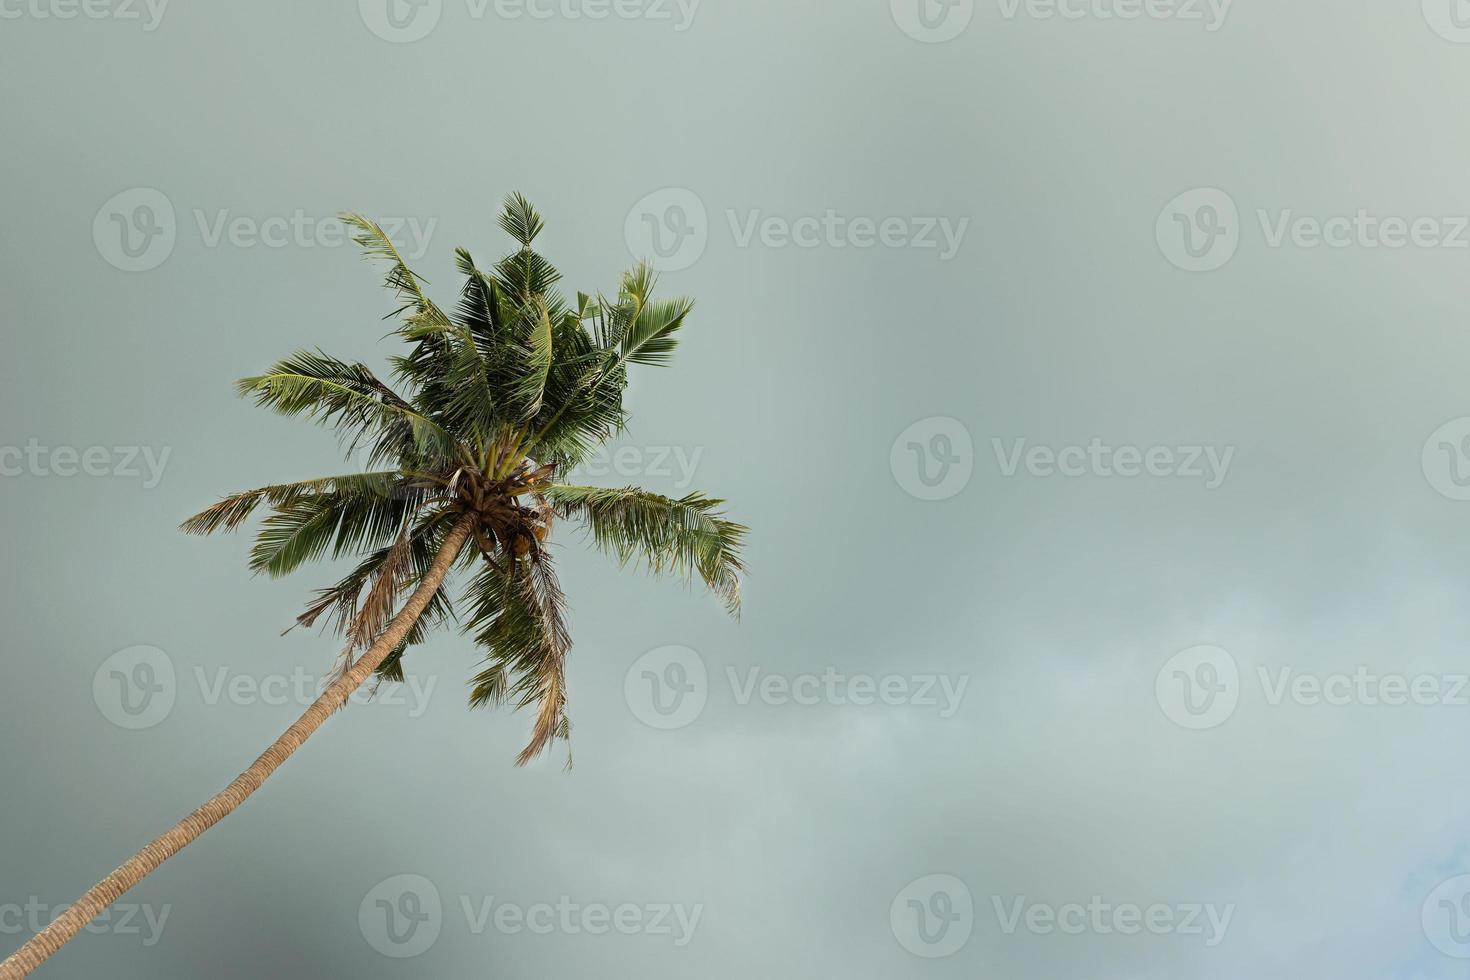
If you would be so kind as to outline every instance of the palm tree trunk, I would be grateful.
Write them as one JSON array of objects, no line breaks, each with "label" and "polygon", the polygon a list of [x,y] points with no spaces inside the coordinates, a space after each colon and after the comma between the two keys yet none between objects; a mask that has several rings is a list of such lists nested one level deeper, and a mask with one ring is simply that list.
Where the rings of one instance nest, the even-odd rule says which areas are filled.
[{"label": "palm tree trunk", "polygon": [[0,980],[15,980],[29,974],[107,907],[178,851],[188,845],[244,802],[277,769],[348,699],[405,637],[437,591],[468,538],[472,521],[467,516],[452,528],[417,589],[381,635],[341,679],[326,689],[296,722],[225,789],[138,852],[0,964]]}]

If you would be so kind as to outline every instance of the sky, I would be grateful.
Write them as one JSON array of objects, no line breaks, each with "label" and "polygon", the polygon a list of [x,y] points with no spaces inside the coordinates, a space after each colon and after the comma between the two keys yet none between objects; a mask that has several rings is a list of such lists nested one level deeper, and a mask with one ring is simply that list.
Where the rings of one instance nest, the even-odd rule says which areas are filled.
[{"label": "sky", "polygon": [[609,291],[639,258],[697,304],[672,366],[633,372],[630,429],[574,476],[591,484],[714,494],[751,530],[742,620],[698,589],[620,569],[567,527],[554,544],[571,609],[571,751],[517,770],[530,715],[468,708],[473,644],[449,631],[412,653],[407,678],[338,714],[244,807],[141,884],[37,974],[56,977],[741,977],[1439,980],[1464,976],[1470,956],[1470,790],[1462,760],[1470,723],[1470,394],[1463,312],[1470,300],[1470,138],[1453,107],[1470,77],[1470,6],[1458,0],[1348,5],[1317,0],[827,0],[332,0],[328,3],[0,0],[5,185],[0,473],[7,635],[0,763],[0,953],[7,953],[137,848],[222,787],[302,712],[336,655],[333,637],[287,627],[332,566],[273,581],[248,573],[248,537],[186,538],[176,524],[230,490],[351,470],[329,433],[252,408],[231,383],[304,346],[388,370],[391,301],[334,216],[348,210],[377,217],[445,305],[455,296],[454,247],[489,261],[510,247],[493,219],[506,193],[526,193],[548,223],[539,245],[577,291]]}]

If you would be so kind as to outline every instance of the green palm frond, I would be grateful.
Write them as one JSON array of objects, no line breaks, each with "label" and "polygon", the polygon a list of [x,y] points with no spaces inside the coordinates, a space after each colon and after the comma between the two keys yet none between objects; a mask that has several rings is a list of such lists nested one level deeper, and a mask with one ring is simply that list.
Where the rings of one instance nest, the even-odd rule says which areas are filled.
[{"label": "green palm frond", "polygon": [[501,317],[501,311],[504,300],[497,282],[478,268],[468,250],[459,247],[456,251],[456,268],[466,279],[456,311],[456,323],[469,330],[479,345],[482,355],[487,354],[503,340],[504,324]]},{"label": "green palm frond", "polygon": [[731,615],[738,615],[740,607],[740,581],[745,569],[740,552],[749,529],[724,518],[718,510],[724,502],[692,493],[676,500],[633,487],[615,489],[558,484],[544,488],[543,494],[561,516],[585,522],[598,546],[626,564],[642,562],[655,574],[671,572],[688,577],[696,573],[724,602]]},{"label": "green palm frond", "polygon": [[565,599],[547,556],[540,552],[508,569],[486,561],[466,590],[465,605],[469,611],[465,629],[486,652],[486,663],[472,681],[471,706],[492,706],[513,701],[518,707],[537,706],[537,715],[531,739],[516,761],[523,766],[543,752],[565,729],[565,659],[571,643],[564,616]]},{"label": "green palm frond", "polygon": [[540,215],[527,199],[519,193],[513,193],[507,199],[498,220],[500,227],[513,237],[524,247],[529,248],[544,228],[544,223]]},{"label": "green palm frond", "polygon": [[219,530],[232,531],[249,518],[262,502],[274,507],[287,506],[304,497],[326,493],[353,496],[384,497],[392,493],[401,476],[392,470],[321,478],[264,487],[231,495],[182,523],[179,528],[189,534],[207,535]]},{"label": "green palm frond", "polygon": [[467,330],[459,328],[453,337],[448,339],[447,353],[441,359],[439,377],[431,388],[426,388],[426,402],[432,405],[437,421],[460,438],[473,444],[492,440],[501,422],[502,403],[507,399],[492,387],[485,362]]},{"label": "green palm frond", "polygon": [[628,419],[622,400],[627,383],[626,369],[620,364],[607,368],[607,354],[578,322],[565,318],[554,335],[555,360],[547,376],[543,408],[532,426],[537,435],[535,450],[537,458],[555,462],[567,469],[577,466],[593,448],[622,432]]},{"label": "green palm frond", "polygon": [[412,547],[411,526],[405,522],[393,544],[386,548],[383,559],[375,573],[367,593],[356,615],[346,627],[346,649],[349,662],[354,651],[368,648],[386,626],[391,618],[400,591],[410,577]]},{"label": "green palm frond", "polygon": [[277,510],[265,519],[250,556],[249,565],[252,571],[278,576],[286,575],[304,562],[322,557],[334,540],[343,509],[347,506],[346,498],[333,494],[323,494],[299,499]]},{"label": "green palm frond", "polygon": [[[378,579],[393,558],[393,546],[388,545],[371,552],[336,585],[318,590],[312,602],[297,619],[297,625],[312,627],[325,613],[332,631],[346,636],[359,614],[359,602],[364,588]],[[415,588],[428,569],[450,524],[452,515],[441,510],[418,518],[409,534],[410,550],[406,572],[400,589]],[[408,637],[409,644],[421,643],[429,629],[453,619],[454,610],[446,590],[441,587],[432,598],[424,614],[415,624]]]},{"label": "green palm frond", "polygon": [[538,296],[544,301],[554,317],[559,317],[564,310],[565,302],[552,288],[562,277],[554,266],[531,247],[544,227],[541,217],[523,196],[513,193],[506,201],[498,218],[498,224],[522,246],[519,250],[503,258],[495,267],[497,276],[517,303],[526,304]]},{"label": "green palm frond", "polygon": [[337,430],[353,442],[366,439],[371,443],[371,456],[375,460],[397,456],[415,460],[452,458],[457,445],[452,435],[418,411],[374,375],[365,365],[345,362],[319,351],[301,350],[272,366],[265,374],[244,378],[235,384],[242,396],[253,396],[257,404],[287,416],[307,416]]},{"label": "green palm frond", "polygon": [[538,302],[534,304],[533,323],[525,342],[525,353],[522,375],[515,389],[514,400],[524,406],[521,410],[521,417],[528,419],[534,418],[541,410],[545,393],[547,379],[553,360],[553,329],[550,314],[544,303]]},{"label": "green palm frond", "polygon": [[422,287],[428,282],[408,268],[397,247],[388,234],[375,222],[361,215],[346,212],[339,217],[355,231],[354,239],[368,258],[385,260],[389,265],[384,284],[394,292],[404,304],[389,317],[407,313],[406,326],[410,328],[449,324],[449,319],[426,294]]},{"label": "green palm frond", "polygon": [[403,523],[414,513],[420,502],[417,494],[393,494],[377,498],[326,493],[301,498],[278,508],[264,520],[250,556],[249,566],[252,571],[278,577],[288,574],[304,563],[325,557],[329,550],[335,559],[362,549],[380,547],[395,537]]},{"label": "green palm frond", "polygon": [[623,288],[625,302],[623,306],[624,320],[617,329],[619,361],[650,365],[666,365],[678,343],[676,335],[693,309],[693,301],[685,297],[659,301],[651,298],[657,280],[649,266],[641,265],[624,277]]}]

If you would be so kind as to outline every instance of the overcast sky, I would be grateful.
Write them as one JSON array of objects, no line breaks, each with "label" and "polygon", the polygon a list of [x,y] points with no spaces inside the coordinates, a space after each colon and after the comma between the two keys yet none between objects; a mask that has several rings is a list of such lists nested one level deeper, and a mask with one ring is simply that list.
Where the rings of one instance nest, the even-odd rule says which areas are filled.
[{"label": "overcast sky", "polygon": [[572,606],[572,771],[559,757],[516,771],[530,716],[467,709],[475,651],[453,632],[412,653],[409,683],[338,715],[245,807],[143,884],[40,973],[58,977],[562,977],[1451,978],[1470,959],[1469,664],[1470,344],[1470,141],[1455,105],[1470,79],[1470,13],[1445,0],[1389,4],[1089,0],[823,3],[564,0],[195,4],[0,0],[0,75],[6,79],[5,356],[0,359],[0,518],[8,571],[0,615],[9,626],[0,735],[0,953],[11,949],[130,853],[221,787],[298,715],[336,652],[331,637],[283,630],[330,567],[271,582],[246,572],[247,538],[186,539],[175,524],[228,490],[349,469],[328,434],[253,410],[230,385],[302,345],[386,368],[389,298],[331,218],[343,209],[380,217],[444,304],[453,300],[455,245],[488,262],[508,246],[492,222],[501,196],[520,189],[545,213],[543,247],[577,291],[609,290],[638,256],[700,302],[672,368],[634,371],[631,430],[582,479],[717,495],[752,529],[745,617],[735,624],[702,592],[624,572],[565,532],[556,551]]}]

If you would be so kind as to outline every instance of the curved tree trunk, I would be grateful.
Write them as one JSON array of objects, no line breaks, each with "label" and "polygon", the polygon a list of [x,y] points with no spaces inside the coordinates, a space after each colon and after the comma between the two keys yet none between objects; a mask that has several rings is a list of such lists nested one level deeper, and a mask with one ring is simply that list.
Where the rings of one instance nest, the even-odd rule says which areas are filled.
[{"label": "curved tree trunk", "polygon": [[382,634],[342,678],[325,690],[297,721],[225,789],[138,852],[0,964],[0,980],[14,980],[28,975],[108,906],[168,859],[238,807],[338,709],[405,637],[443,581],[470,534],[470,521],[467,517],[453,527],[420,584]]}]

